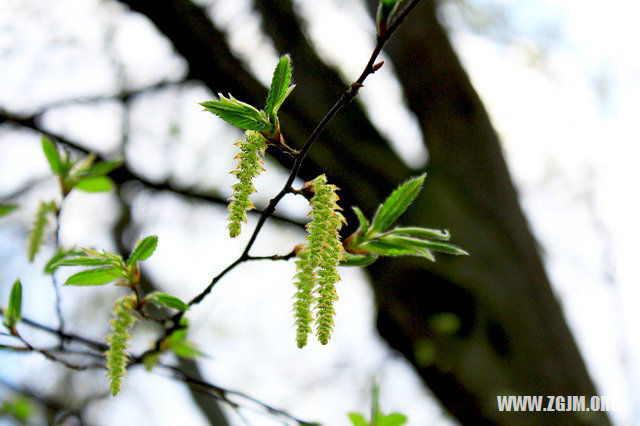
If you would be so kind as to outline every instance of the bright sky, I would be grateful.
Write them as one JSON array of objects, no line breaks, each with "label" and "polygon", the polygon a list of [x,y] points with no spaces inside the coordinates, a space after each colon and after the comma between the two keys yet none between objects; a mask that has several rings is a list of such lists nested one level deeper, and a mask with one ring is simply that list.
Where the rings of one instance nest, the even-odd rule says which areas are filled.
[{"label": "bright sky", "polygon": [[[546,265],[569,322],[600,392],[620,401],[614,420],[621,425],[633,424],[640,411],[640,342],[636,248],[640,210],[633,184],[639,181],[637,103],[640,96],[640,57],[637,53],[639,4],[623,0],[602,2],[475,0],[468,4],[508,13],[503,32],[492,30],[491,37],[469,30],[453,0],[443,13],[452,29],[452,39],[503,140],[504,148],[534,232],[544,248]],[[367,411],[370,377],[381,371],[383,406],[409,414],[412,425],[448,423],[437,406],[403,362],[390,356],[384,344],[374,334],[372,295],[359,271],[344,273],[334,344],[298,352],[292,344],[290,307],[292,264],[247,265],[220,284],[215,297],[193,313],[194,338],[211,357],[202,363],[210,380],[244,391],[300,414],[335,425],[346,424],[346,411]],[[39,1],[10,2],[0,0],[0,51],[7,66],[0,67],[0,105],[17,111],[72,97],[110,93],[119,83],[112,59],[103,48],[109,41],[124,69],[122,77],[131,88],[170,78],[180,78],[185,65],[139,16],[122,17],[121,8],[84,0],[63,0],[54,7]],[[181,93],[169,90],[140,99],[133,108],[131,156],[138,170],[155,179],[169,174],[184,182],[203,178],[212,187],[230,185],[231,177],[210,170],[230,170],[232,149],[211,148],[211,141],[229,137],[228,129],[201,113],[197,103],[211,94],[195,86]],[[169,292],[187,298],[234,257],[246,242],[225,239],[222,210],[187,206],[170,197],[141,197],[133,207],[143,233],[159,233],[161,243],[150,265]],[[347,80],[357,74],[368,57],[372,42],[365,10],[358,0],[297,1],[297,7],[309,24],[309,33],[326,59],[341,66]],[[140,370],[131,374],[122,398],[95,405],[101,424],[116,424],[125,411],[136,424],[159,424],[186,415],[172,410],[169,398],[189,401],[183,388]],[[394,147],[414,167],[426,161],[417,124],[403,107],[402,94],[388,65],[368,83],[360,98],[387,135],[395,128]],[[46,117],[51,128],[88,142],[108,153],[116,146],[123,111],[118,105],[107,102],[96,105],[58,109]],[[217,26],[235,29],[230,42],[245,58],[260,80],[267,83],[277,54],[258,34],[258,21],[247,14],[248,0],[233,2],[211,1]],[[27,133],[0,132],[0,150],[5,153],[0,170],[0,188],[46,173],[44,160],[32,160],[28,169],[20,159],[38,157],[36,139]],[[105,226],[111,219],[100,213],[114,207],[110,196],[76,197],[69,202],[68,228],[62,238],[80,244],[105,244],[109,234],[95,234],[93,224],[80,219],[89,216]],[[47,282],[37,282],[37,272],[9,255],[25,236],[0,227],[0,260],[5,264],[0,295],[5,300],[5,271],[26,270],[33,288],[47,288]],[[287,251],[303,234],[274,226],[267,228],[256,249]],[[50,295],[40,289],[30,309],[33,315],[46,320]],[[282,180],[282,172],[263,178],[259,184],[263,198]],[[65,307],[70,310],[88,293],[66,292]],[[177,259],[190,267],[187,275],[162,266],[173,262]],[[155,410],[143,410],[126,402],[131,397],[144,406],[151,392]],[[291,214],[304,215],[304,206],[288,201]],[[264,417],[246,413],[257,424],[273,424]],[[24,202],[32,209],[40,193],[27,196]],[[385,93],[386,111],[380,111],[376,100]],[[107,324],[107,314],[96,314],[92,321]],[[46,372],[47,365],[31,360],[29,365]],[[188,424],[199,424],[203,418],[193,412]],[[173,123],[180,125],[180,135],[168,135]],[[100,336],[104,329],[97,325],[86,332]],[[97,290],[95,300],[116,294]],[[1,372],[18,380],[23,372]],[[6,365],[25,361],[23,357],[12,357]],[[77,325],[89,322],[76,316],[71,320]],[[29,217],[14,221],[26,228]],[[43,55],[53,41],[58,48]],[[165,386],[166,395],[152,391]],[[214,241],[226,241],[222,251]]]}]

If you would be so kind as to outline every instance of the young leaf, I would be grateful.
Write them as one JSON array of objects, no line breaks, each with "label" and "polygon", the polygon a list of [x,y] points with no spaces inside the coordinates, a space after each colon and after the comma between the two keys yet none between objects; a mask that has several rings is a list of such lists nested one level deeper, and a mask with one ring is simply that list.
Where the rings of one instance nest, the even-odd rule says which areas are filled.
[{"label": "young leaf", "polygon": [[184,302],[178,298],[164,293],[155,292],[150,294],[146,298],[153,303],[157,305],[171,308],[183,311],[189,310],[189,305]]},{"label": "young leaf", "polygon": [[393,234],[402,235],[424,239],[434,239],[444,241],[448,241],[450,238],[450,234],[448,230],[442,230],[426,228],[414,227],[398,227],[394,229],[389,231],[388,230],[388,234]]},{"label": "young leaf", "polygon": [[192,359],[199,357],[205,354],[197,348],[193,343],[185,340],[171,344],[170,349],[178,356],[183,358]]},{"label": "young leaf", "polygon": [[254,107],[238,100],[229,95],[229,99],[220,94],[218,95],[220,99],[207,101],[200,103],[206,110],[214,114],[220,118],[235,126],[245,130],[266,131],[270,130],[272,126],[262,114]]},{"label": "young leaf", "polygon": [[59,176],[62,176],[62,162],[59,155],[58,151],[54,143],[47,138],[46,136],[42,135],[41,140],[42,149],[51,169],[53,173]]},{"label": "young leaf", "polygon": [[358,413],[349,413],[348,416],[351,421],[353,426],[369,426],[369,424],[364,417],[364,416]]},{"label": "young leaf", "polygon": [[104,161],[96,163],[87,170],[87,174],[90,176],[104,176],[122,165],[123,160],[118,160]]},{"label": "young leaf", "polygon": [[424,174],[416,178],[409,180],[396,189],[385,201],[378,209],[372,221],[369,234],[371,234],[383,231],[396,221],[400,215],[402,215],[419,193],[426,174]]},{"label": "young leaf", "polygon": [[280,107],[290,92],[292,88],[289,87],[291,79],[291,63],[288,55],[283,55],[279,61],[274,71],[266,103],[265,112],[269,118],[276,115]]},{"label": "young leaf", "polygon": [[56,212],[57,207],[54,201],[49,202],[40,202],[37,212],[28,237],[28,246],[27,248],[29,261],[32,262],[39,250],[44,240],[44,233],[45,229],[48,224],[48,220],[47,215],[51,212]]},{"label": "young leaf", "polygon": [[397,9],[399,5],[402,0],[381,0],[377,11],[376,20],[378,27],[379,34],[382,35],[386,32],[388,26],[389,20],[393,15]]},{"label": "young leaf", "polygon": [[158,241],[158,237],[154,235],[153,236],[149,236],[139,241],[136,246],[134,250],[127,261],[127,265],[132,265],[139,261],[144,261],[152,255],[156,249]]},{"label": "young leaf", "polygon": [[107,259],[103,258],[96,258],[84,256],[68,258],[58,260],[51,264],[50,268],[54,270],[61,266],[104,266],[112,264],[113,262]]},{"label": "young leaf", "polygon": [[368,266],[372,264],[377,260],[377,256],[367,255],[356,255],[348,253],[343,254],[344,259],[340,262],[339,266],[347,267],[352,266],[360,267],[363,266]]},{"label": "young leaf", "polygon": [[435,242],[397,235],[387,235],[381,238],[381,241],[392,242],[395,244],[418,249],[425,249],[432,250],[455,255],[468,255],[468,253],[462,249],[452,244],[439,242]]},{"label": "young leaf", "polygon": [[0,204],[0,217],[4,216],[9,214],[18,208],[18,206],[13,204]]},{"label": "young leaf", "polygon": [[400,426],[406,424],[408,420],[406,416],[402,414],[398,413],[394,413],[387,415],[383,415],[376,419],[375,426]]},{"label": "young leaf", "polygon": [[396,243],[392,241],[373,240],[363,243],[360,247],[361,249],[373,255],[390,256],[403,256],[412,255],[423,256],[422,250],[409,246]]},{"label": "young leaf", "polygon": [[5,315],[5,324],[8,328],[12,329],[21,318],[22,298],[22,286],[20,280],[16,280],[13,286],[11,291],[8,306]]},{"label": "young leaf", "polygon": [[121,268],[113,266],[115,267],[90,269],[71,275],[67,280],[64,285],[85,286],[103,285],[111,282],[119,278],[123,277],[123,272]]},{"label": "young leaf", "polygon": [[110,191],[113,186],[111,179],[103,176],[89,176],[81,179],[74,187],[78,189],[87,192],[103,192]]},{"label": "young leaf", "polygon": [[354,206],[352,208],[357,217],[359,224],[361,235],[366,235],[369,231],[369,222],[366,218],[363,213],[359,208]]}]

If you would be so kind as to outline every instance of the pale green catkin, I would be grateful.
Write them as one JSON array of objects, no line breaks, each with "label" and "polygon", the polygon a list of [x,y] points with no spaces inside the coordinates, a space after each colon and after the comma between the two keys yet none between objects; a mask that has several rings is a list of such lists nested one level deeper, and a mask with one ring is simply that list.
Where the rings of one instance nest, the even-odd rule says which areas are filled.
[{"label": "pale green catkin", "polygon": [[340,240],[339,231],[345,221],[337,202],[339,198],[336,193],[338,188],[334,185],[329,185],[324,174],[319,176],[312,182],[313,196],[310,201],[313,219],[307,226],[307,247],[298,254],[299,259],[297,263],[298,270],[296,286],[298,290],[295,296],[296,300],[294,307],[296,318],[298,347],[303,347],[306,342],[307,335],[310,331],[311,313],[311,305],[315,300],[316,332],[318,339],[322,344],[326,344],[330,338],[334,323],[333,319],[335,315],[334,302],[338,299],[335,287],[335,283],[340,280],[337,270],[337,266],[343,258],[342,254],[343,248]]},{"label": "pale green catkin", "polygon": [[312,332],[311,325],[313,318],[311,312],[311,306],[313,302],[313,292],[316,282],[313,265],[308,260],[308,251],[304,249],[298,253],[298,259],[296,262],[297,270],[295,286],[297,290],[294,296],[295,300],[294,305],[295,324],[297,329],[296,336],[296,340],[298,348],[302,348],[307,344],[308,336]]},{"label": "pale green catkin", "polygon": [[247,217],[246,212],[255,207],[249,197],[255,190],[253,183],[253,178],[257,176],[263,169],[263,162],[266,146],[266,142],[265,138],[255,131],[245,131],[245,141],[241,141],[235,144],[240,148],[240,152],[236,157],[239,163],[236,170],[230,173],[235,175],[238,180],[232,187],[234,191],[230,199],[231,201],[228,206],[229,216],[229,223],[228,227],[230,236],[233,238],[237,236],[241,233],[241,223],[247,221]]},{"label": "pale green catkin", "polygon": [[110,380],[110,389],[113,396],[117,395],[120,390],[122,379],[125,375],[129,358],[127,350],[128,348],[128,342],[131,337],[129,331],[136,319],[133,313],[137,302],[135,296],[131,295],[119,299],[115,304],[112,313],[114,317],[110,323],[112,332],[107,337],[106,341],[110,348],[105,353],[107,361],[108,376]]}]

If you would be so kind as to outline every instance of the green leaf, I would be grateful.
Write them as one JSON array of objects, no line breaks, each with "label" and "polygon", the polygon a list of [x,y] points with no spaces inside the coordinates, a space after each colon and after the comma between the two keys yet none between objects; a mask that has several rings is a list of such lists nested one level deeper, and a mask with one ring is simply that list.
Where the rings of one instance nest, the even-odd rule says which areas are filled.
[{"label": "green leaf", "polygon": [[54,270],[61,266],[98,266],[109,265],[113,264],[113,261],[103,258],[95,258],[84,256],[80,256],[82,257],[77,257],[62,259],[55,262],[50,266]]},{"label": "green leaf", "polygon": [[41,135],[41,141],[42,149],[45,156],[53,173],[59,176],[62,176],[62,168],[61,166],[62,162],[59,155],[56,145],[45,136]]},{"label": "green leaf", "polygon": [[82,271],[70,276],[67,280],[64,285],[85,286],[103,285],[111,282],[119,278],[123,277],[123,272],[121,268],[114,266],[114,267],[90,269],[88,270]]},{"label": "green leaf", "polygon": [[113,187],[113,182],[108,177],[100,176],[89,176],[82,179],[73,187],[86,192],[103,192],[110,191]]},{"label": "green leaf", "polygon": [[372,221],[371,228],[368,234],[372,234],[383,231],[396,221],[399,216],[403,214],[419,193],[426,174],[424,174],[416,178],[409,180],[396,189],[385,201],[378,209]]},{"label": "green leaf", "polygon": [[132,265],[136,262],[145,260],[153,254],[156,249],[158,241],[158,237],[154,235],[155,236],[149,236],[139,241],[136,246],[134,250],[127,261],[127,265]]},{"label": "green leaf", "polygon": [[184,358],[192,359],[201,356],[205,354],[197,348],[194,344],[188,341],[181,341],[176,343],[171,344],[170,349],[178,356]]},{"label": "green leaf", "polygon": [[456,255],[469,255],[466,251],[452,244],[439,242],[435,242],[397,235],[387,235],[381,238],[381,241],[392,242],[399,245],[403,245],[407,247],[412,247],[426,249]]},{"label": "green leaf", "polygon": [[369,231],[369,221],[368,221],[363,213],[359,208],[354,206],[355,207],[351,207],[356,215],[359,222],[359,227],[362,235],[366,235]]},{"label": "green leaf", "polygon": [[104,176],[106,175],[123,164],[123,160],[119,159],[117,160],[105,161],[99,162],[95,164],[87,170],[87,174],[91,176]]},{"label": "green leaf", "polygon": [[150,294],[146,298],[153,303],[157,305],[171,308],[183,311],[189,310],[189,305],[184,302],[178,298],[164,293],[155,292]]},{"label": "green leaf", "polygon": [[348,267],[355,267],[368,266],[372,264],[377,260],[377,256],[365,255],[356,255],[348,253],[343,253],[344,260],[340,262],[339,266]]},{"label": "green leaf", "polygon": [[4,216],[9,214],[18,208],[18,206],[13,204],[0,204],[0,217]]},{"label": "green leaf", "polygon": [[83,253],[72,249],[71,250],[67,250],[63,248],[59,248],[57,252],[52,256],[46,264],[44,268],[44,273],[48,274],[52,274],[56,270],[59,265],[57,265],[58,262],[68,256],[81,256]]},{"label": "green leaf", "polygon": [[414,237],[422,239],[434,239],[444,241],[448,241],[450,238],[450,234],[448,230],[442,230],[426,228],[416,227],[397,227],[392,230],[388,231],[388,234],[392,234],[403,235]]},{"label": "green leaf", "polygon": [[294,87],[289,87],[291,80],[291,63],[289,55],[283,55],[279,61],[274,71],[266,103],[265,112],[269,118],[276,115],[280,107],[293,88]]},{"label": "green leaf", "polygon": [[376,419],[376,426],[400,426],[406,424],[408,420],[407,417],[402,414],[397,413],[393,413],[388,415],[382,416]]},{"label": "green leaf", "polygon": [[27,252],[29,261],[33,262],[44,240],[45,229],[49,222],[47,216],[50,213],[56,211],[57,207],[54,201],[48,202],[40,202],[37,212],[28,237]]},{"label": "green leaf", "polygon": [[235,126],[245,130],[264,131],[268,131],[273,127],[262,113],[252,106],[236,99],[229,95],[229,98],[225,98],[222,94],[219,94],[219,100],[211,100],[200,103],[206,110],[214,114],[220,118]]},{"label": "green leaf", "polygon": [[348,413],[348,416],[351,421],[353,426],[369,426],[369,424],[365,418],[364,417],[364,416],[358,413]]},{"label": "green leaf", "polygon": [[368,241],[362,244],[359,248],[366,251],[371,254],[385,256],[405,256],[409,255],[424,256],[421,250],[403,245],[388,241],[372,240],[374,241]]},{"label": "green leaf", "polygon": [[22,286],[20,280],[16,280],[13,286],[11,291],[5,318],[5,325],[9,328],[15,327],[16,323],[21,320],[22,298]]}]

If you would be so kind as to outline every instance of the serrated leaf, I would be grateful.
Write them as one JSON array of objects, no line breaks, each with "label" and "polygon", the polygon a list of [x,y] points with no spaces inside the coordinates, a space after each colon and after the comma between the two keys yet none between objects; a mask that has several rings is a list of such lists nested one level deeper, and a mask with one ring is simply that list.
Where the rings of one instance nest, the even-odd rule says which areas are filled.
[{"label": "serrated leaf", "polygon": [[416,178],[407,181],[396,189],[392,193],[378,209],[372,221],[369,234],[381,232],[393,224],[397,220],[399,216],[403,214],[419,193],[426,174],[424,174]]},{"label": "serrated leaf", "polygon": [[455,255],[469,255],[466,251],[452,244],[440,242],[436,242],[398,235],[386,235],[380,239],[381,241],[392,242],[398,245],[402,245],[408,247],[412,247],[425,249],[442,252]]},{"label": "serrated leaf", "polygon": [[229,99],[219,93],[219,99],[207,101],[200,103],[205,109],[222,119],[235,126],[245,130],[264,131],[269,131],[272,126],[260,112],[252,106],[236,99],[229,95]]},{"label": "serrated leaf", "polygon": [[44,268],[44,274],[51,274],[57,269],[58,265],[54,265],[58,262],[68,256],[79,256],[83,253],[73,250],[68,250],[61,248],[59,248],[56,253],[52,256],[46,264]]},{"label": "serrated leaf", "polygon": [[110,191],[113,187],[113,182],[108,177],[100,176],[89,176],[81,179],[74,187],[75,188],[87,192],[103,192]]},{"label": "serrated leaf", "polygon": [[86,171],[89,176],[104,176],[106,175],[123,164],[123,160],[119,159],[118,160],[104,161],[99,162],[95,164]]},{"label": "serrated leaf", "polygon": [[406,424],[408,420],[407,417],[402,414],[398,413],[394,413],[382,416],[376,419],[376,426],[400,426]]},{"label": "serrated leaf", "polygon": [[148,295],[147,298],[148,300],[157,305],[175,309],[182,311],[185,311],[189,309],[189,305],[184,302],[178,298],[164,293],[155,292]]},{"label": "serrated leaf", "polygon": [[27,247],[28,261],[33,262],[44,240],[45,229],[49,222],[47,216],[49,213],[53,212],[57,209],[55,202],[51,201],[52,202],[40,202],[39,206],[28,237]]},{"label": "serrated leaf", "polygon": [[369,424],[367,421],[364,417],[364,416],[359,413],[348,413],[348,416],[353,426],[369,426]]},{"label": "serrated leaf", "polygon": [[41,141],[42,149],[45,156],[53,173],[59,176],[63,175],[62,174],[62,162],[59,155],[56,145],[45,136],[41,135]]},{"label": "serrated leaf", "polygon": [[109,265],[113,263],[111,260],[103,258],[94,258],[84,256],[86,257],[77,257],[62,259],[55,262],[50,266],[54,270],[61,266],[98,266]]},{"label": "serrated leaf", "polygon": [[450,238],[450,234],[448,230],[441,230],[428,228],[414,227],[398,227],[394,229],[389,231],[388,230],[388,234],[392,234],[409,236],[414,237],[421,239],[434,239],[444,241],[448,241]]},{"label": "serrated leaf", "polygon": [[377,256],[367,255],[356,255],[348,253],[343,253],[343,259],[338,266],[349,267],[359,267],[368,266],[372,264],[377,260]]},{"label": "serrated leaf", "polygon": [[158,241],[158,237],[154,235],[155,236],[149,236],[139,241],[136,246],[134,250],[127,261],[127,265],[132,265],[136,262],[145,260],[151,256],[156,249]]},{"label": "serrated leaf", "polygon": [[20,280],[16,280],[12,287],[9,299],[8,305],[5,316],[5,325],[9,328],[13,328],[16,324],[21,319],[22,299],[22,286]]},{"label": "serrated leaf", "polygon": [[289,55],[283,55],[279,61],[274,71],[265,107],[265,113],[270,117],[277,114],[279,108],[282,104],[291,90],[289,86],[291,79],[291,64]]},{"label": "serrated leaf", "polygon": [[18,208],[18,206],[13,204],[0,204],[0,217],[5,216],[9,214]]},{"label": "serrated leaf", "polygon": [[107,284],[119,278],[123,278],[123,272],[121,268],[113,266],[115,267],[90,269],[88,270],[82,271],[70,276],[66,281],[64,285],[85,286],[94,286]]},{"label": "serrated leaf", "polygon": [[366,251],[370,254],[384,256],[405,256],[410,255],[419,256],[423,256],[423,253],[418,249],[401,245],[386,241],[373,240],[362,244],[359,248]]}]

